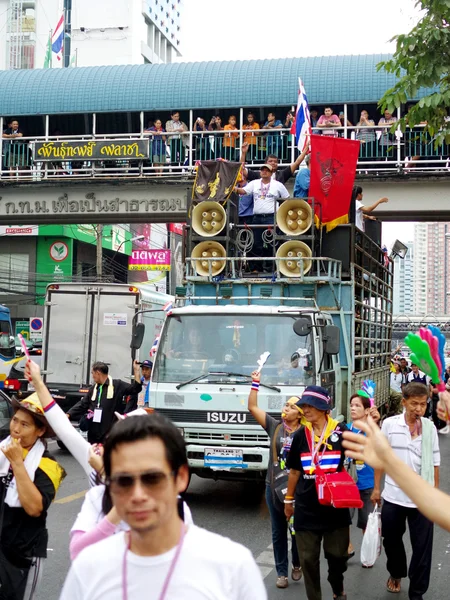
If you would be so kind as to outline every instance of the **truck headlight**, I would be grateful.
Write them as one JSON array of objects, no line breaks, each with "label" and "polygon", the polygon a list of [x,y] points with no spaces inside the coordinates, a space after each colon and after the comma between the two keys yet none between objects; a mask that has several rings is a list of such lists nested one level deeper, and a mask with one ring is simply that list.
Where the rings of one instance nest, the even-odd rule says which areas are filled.
[{"label": "truck headlight", "polygon": [[182,428],[178,428],[178,430],[182,437],[184,438],[184,429]]}]

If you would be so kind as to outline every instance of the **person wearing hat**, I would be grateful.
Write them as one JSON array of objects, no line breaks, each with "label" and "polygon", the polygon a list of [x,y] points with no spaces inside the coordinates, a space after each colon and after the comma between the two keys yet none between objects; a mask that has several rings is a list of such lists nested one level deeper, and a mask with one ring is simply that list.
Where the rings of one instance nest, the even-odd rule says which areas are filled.
[{"label": "person wearing hat", "polygon": [[142,387],[141,391],[137,394],[130,395],[127,400],[126,408],[124,412],[128,413],[142,407],[149,407],[150,392],[151,378],[153,362],[147,359],[140,363],[142,377],[141,375],[140,380]]},{"label": "person wearing hat", "polygon": [[[273,168],[270,164],[263,164],[260,170],[261,178],[250,182],[245,187],[235,187],[234,191],[240,195],[253,195],[253,216],[252,225],[268,225],[273,227],[275,220],[275,214],[279,202],[286,199],[290,196],[288,191],[284,185],[275,179],[272,178]],[[264,244],[263,239],[264,228],[259,227],[253,229],[254,238],[253,251],[253,255],[257,257],[272,256],[272,249],[270,244]],[[263,266],[260,261],[257,261],[251,266],[252,270],[261,271]],[[269,270],[273,270],[275,265],[272,266]]]},{"label": "person wearing hat", "polygon": [[[288,540],[287,535],[288,525],[284,512],[283,500],[287,477],[286,462],[293,435],[302,424],[302,414],[300,409],[297,405],[298,397],[292,397],[285,404],[282,410],[281,419],[274,418],[258,406],[257,398],[261,374],[256,370],[252,374],[252,385],[248,399],[248,410],[267,433],[270,439],[270,446],[268,468],[266,478],[266,500],[271,520],[273,548],[277,575],[277,588],[288,588]],[[291,576],[294,581],[300,581],[302,574],[299,557],[294,537],[291,530],[292,552],[292,567]]]},{"label": "person wearing hat", "polygon": [[393,368],[394,370],[390,372],[390,382],[389,405],[389,415],[392,416],[401,413],[402,387],[405,382],[405,377],[401,370],[401,366],[399,361],[393,361]]},{"label": "person wearing hat", "polygon": [[290,519],[294,515],[295,537],[304,577],[307,600],[322,600],[320,581],[320,557],[322,541],[326,558],[328,562],[328,581],[330,582],[335,600],[345,600],[344,583],[344,574],[347,568],[350,516],[349,509],[339,509],[319,503],[315,480],[315,467],[317,463],[327,474],[344,470],[345,453],[342,444],[342,433],[347,430],[346,425],[338,422],[329,415],[332,406],[332,402],[327,390],[319,386],[307,386],[296,405],[302,409],[306,424],[294,434],[287,462],[289,473],[287,494],[284,501],[286,518]]},{"label": "person wearing hat", "polygon": [[46,557],[48,537],[46,526],[47,512],[65,475],[65,471],[49,454],[46,447],[45,438],[55,435],[48,424],[36,393],[23,400],[12,399],[14,414],[10,422],[10,435],[0,446],[0,598],[7,600],[22,600],[26,596],[27,600],[35,597],[36,587],[42,566],[42,560]]}]

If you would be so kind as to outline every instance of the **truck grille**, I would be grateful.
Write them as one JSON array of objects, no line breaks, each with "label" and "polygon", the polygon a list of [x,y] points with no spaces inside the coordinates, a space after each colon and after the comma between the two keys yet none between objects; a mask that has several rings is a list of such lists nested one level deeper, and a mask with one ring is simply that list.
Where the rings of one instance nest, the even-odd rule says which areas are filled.
[{"label": "truck grille", "polygon": [[199,432],[193,432],[185,431],[185,442],[196,441],[216,441],[221,442],[225,441],[230,442],[240,442],[255,443],[267,445],[269,440],[268,436],[265,434],[245,434],[233,433]]},{"label": "truck grille", "polygon": [[[194,410],[172,409],[156,408],[155,411],[165,416],[175,423],[205,423],[219,425],[225,425],[225,423],[208,423],[207,418],[208,413],[222,412],[226,413],[229,412],[238,415],[246,415],[245,425],[257,425],[257,422],[249,412],[245,411],[218,411],[213,409],[209,410]],[[267,412],[276,419],[280,419],[280,414],[279,411],[273,413]]]}]

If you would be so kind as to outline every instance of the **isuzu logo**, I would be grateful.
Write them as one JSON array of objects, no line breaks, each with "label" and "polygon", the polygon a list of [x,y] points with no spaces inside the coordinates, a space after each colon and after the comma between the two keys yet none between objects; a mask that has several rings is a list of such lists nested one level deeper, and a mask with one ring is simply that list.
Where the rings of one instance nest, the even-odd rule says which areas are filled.
[{"label": "isuzu logo", "polygon": [[217,412],[207,412],[207,422],[216,423],[236,423],[242,424],[246,423],[247,415],[246,413]]}]

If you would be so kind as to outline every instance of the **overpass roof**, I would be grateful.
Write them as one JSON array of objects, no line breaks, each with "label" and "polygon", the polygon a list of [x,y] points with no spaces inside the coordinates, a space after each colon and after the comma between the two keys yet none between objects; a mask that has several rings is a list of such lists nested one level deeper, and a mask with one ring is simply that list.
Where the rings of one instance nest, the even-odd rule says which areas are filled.
[{"label": "overpass roof", "polygon": [[103,112],[164,111],[174,108],[182,110],[248,107],[249,108],[286,106],[297,103],[298,76],[302,77],[310,105],[354,103],[375,103],[397,81],[394,76],[383,71],[377,72],[376,64],[390,57],[385,54],[337,56],[240,61],[177,63],[162,65],[137,65],[0,71],[0,105],[5,116],[23,116],[37,114],[65,114]]}]

